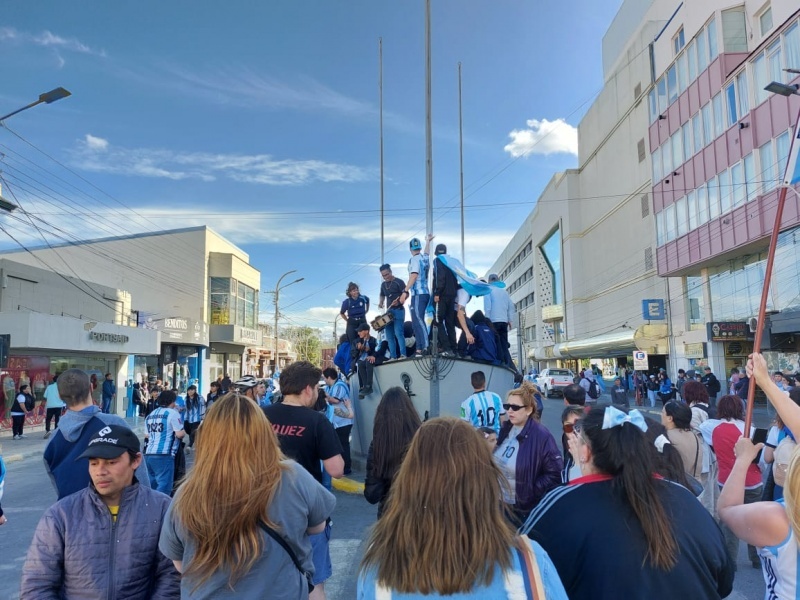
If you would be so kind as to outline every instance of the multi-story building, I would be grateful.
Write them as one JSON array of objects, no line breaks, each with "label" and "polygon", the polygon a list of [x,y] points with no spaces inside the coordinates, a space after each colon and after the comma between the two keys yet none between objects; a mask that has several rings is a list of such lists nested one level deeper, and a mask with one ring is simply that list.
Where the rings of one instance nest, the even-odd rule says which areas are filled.
[{"label": "multi-story building", "polygon": [[206,226],[122,236],[61,245],[32,248],[28,251],[7,251],[0,254],[19,263],[62,271],[80,279],[128,292],[133,302],[127,307],[139,328],[159,330],[161,344],[159,356],[135,355],[133,378],[158,378],[182,391],[192,381],[198,380],[202,391],[212,379],[228,373],[233,380],[241,376],[246,348],[262,346],[262,336],[258,326],[259,271],[249,264],[248,254]]}]

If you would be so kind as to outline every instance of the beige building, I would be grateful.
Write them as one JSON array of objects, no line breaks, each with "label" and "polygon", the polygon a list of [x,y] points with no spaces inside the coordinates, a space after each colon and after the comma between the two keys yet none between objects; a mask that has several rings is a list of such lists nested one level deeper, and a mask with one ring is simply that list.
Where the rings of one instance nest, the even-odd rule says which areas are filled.
[{"label": "beige building", "polygon": [[31,248],[31,252],[9,251],[0,255],[20,263],[36,266],[43,261],[52,268],[129,294],[129,304],[121,306],[119,320],[132,319],[139,328],[160,331],[161,348],[158,357],[137,355],[131,376],[135,379],[159,378],[183,391],[192,381],[199,381],[202,391],[207,391],[209,381],[227,373],[234,380],[241,376],[247,347],[262,346],[262,334],[258,327],[260,272],[249,264],[249,255],[207,226],[197,227],[100,239],[59,246]]}]

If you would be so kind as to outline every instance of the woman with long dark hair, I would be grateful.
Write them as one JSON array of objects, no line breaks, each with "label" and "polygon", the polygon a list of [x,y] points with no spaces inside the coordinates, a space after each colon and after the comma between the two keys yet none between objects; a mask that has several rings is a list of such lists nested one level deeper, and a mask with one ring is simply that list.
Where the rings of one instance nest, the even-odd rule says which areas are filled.
[{"label": "woman with long dark hair", "polygon": [[525,599],[558,600],[567,598],[551,562],[539,545],[516,535],[513,526],[505,520],[501,505],[501,474],[485,442],[468,423],[455,418],[444,417],[430,420],[422,425],[413,439],[393,485],[390,502],[368,539],[359,577],[357,596],[360,600],[373,600],[377,598],[438,598]]},{"label": "woman with long dark hair", "polygon": [[322,532],[335,504],[335,497],[327,491],[303,468],[283,455],[272,427],[260,407],[247,397],[232,392],[214,403],[203,423],[203,435],[198,438],[195,464],[177,492],[164,521],[159,547],[182,574],[181,598],[270,598],[268,590],[279,590],[281,598],[308,598],[309,581],[306,575],[313,567],[309,534]]},{"label": "woman with long dark hair", "polygon": [[683,470],[697,480],[701,479],[704,452],[703,448],[704,444],[699,434],[692,430],[692,409],[684,403],[673,400],[667,402],[662,409],[661,418],[661,424],[666,428],[669,441],[680,454],[683,464]]},{"label": "woman with long dark hair", "polygon": [[642,414],[636,408],[629,413],[612,406],[594,408],[573,426],[569,441],[571,454],[577,458],[583,476],[545,496],[524,525],[522,531],[541,543],[552,559],[571,599],[622,598],[645,598],[652,600],[687,598],[717,599],[727,596],[732,590],[733,566],[727,555],[722,534],[712,518],[689,491],[659,476],[653,448],[645,433],[648,427]]},{"label": "woman with long dark hair", "polygon": [[196,433],[205,415],[206,404],[205,398],[197,393],[197,387],[193,384],[187,388],[185,400],[186,408],[184,428],[189,437],[189,443],[186,449],[187,451],[194,446]]},{"label": "woman with long dark hair", "polygon": [[406,451],[414,435],[421,425],[421,420],[408,395],[402,387],[392,387],[385,392],[376,410],[373,429],[373,437],[368,450],[364,496],[372,504],[378,504],[378,519],[384,513],[386,501],[394,479],[399,469]]}]

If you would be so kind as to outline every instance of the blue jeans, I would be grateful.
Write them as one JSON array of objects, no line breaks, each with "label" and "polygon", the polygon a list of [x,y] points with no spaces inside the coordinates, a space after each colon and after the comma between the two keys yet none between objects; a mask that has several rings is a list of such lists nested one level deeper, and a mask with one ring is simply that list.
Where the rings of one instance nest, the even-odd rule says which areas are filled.
[{"label": "blue jeans", "polygon": [[393,315],[394,319],[384,330],[388,344],[390,355],[392,359],[400,357],[405,357],[405,340],[403,331],[405,312],[404,308],[395,308],[388,311]]},{"label": "blue jeans", "polygon": [[110,410],[112,399],[111,397],[103,397],[102,400],[102,406],[101,411],[106,414],[110,413]]},{"label": "blue jeans", "polygon": [[166,494],[171,496],[174,482],[174,476],[175,460],[172,455],[159,455],[149,454],[144,457],[152,488]]},{"label": "blue jeans", "polygon": [[325,582],[332,574],[332,567],[329,549],[329,543],[331,536],[331,526],[328,522],[323,531],[309,536],[312,548],[312,560],[315,571],[312,582],[315,586]]},{"label": "blue jeans", "polygon": [[425,313],[430,300],[430,294],[418,294],[411,296],[410,306],[410,310],[413,329],[416,342],[416,350],[419,352],[426,350],[429,344],[428,337],[428,332],[425,321]]}]

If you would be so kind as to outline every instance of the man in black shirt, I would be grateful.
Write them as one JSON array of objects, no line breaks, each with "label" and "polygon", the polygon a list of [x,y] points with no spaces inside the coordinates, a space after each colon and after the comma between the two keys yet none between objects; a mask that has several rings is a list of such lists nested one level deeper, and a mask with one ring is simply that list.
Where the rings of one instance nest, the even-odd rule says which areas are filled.
[{"label": "man in black shirt", "polygon": [[408,294],[405,290],[406,283],[393,275],[390,265],[385,264],[380,266],[380,271],[383,281],[380,288],[379,308],[386,306],[387,310],[393,317],[393,321],[387,325],[384,331],[388,344],[391,360],[399,358],[405,358],[405,341],[403,330],[405,315],[404,302],[408,299]]},{"label": "man in black shirt", "polygon": [[[307,361],[293,362],[281,371],[280,388],[283,395],[282,402],[263,407],[263,411],[272,425],[284,454],[304,467],[318,482],[322,483],[322,471],[320,463],[332,478],[343,477],[344,467],[341,445],[333,425],[323,415],[311,409],[318,397],[318,384],[323,372]],[[323,532],[309,536],[312,544],[312,555],[315,571],[312,583],[316,586],[310,598],[324,598],[324,582],[332,573],[328,542],[330,538],[330,523]]]},{"label": "man in black shirt", "polygon": [[438,350],[445,356],[452,355],[456,349],[456,338],[455,327],[456,313],[455,302],[458,284],[455,275],[438,257],[448,252],[445,244],[437,244],[435,251],[433,278],[433,288],[432,292],[436,314],[434,325],[437,331]]},{"label": "man in black shirt", "polygon": [[716,406],[716,398],[721,389],[721,385],[719,381],[713,373],[710,366],[706,366],[704,369],[705,373],[701,381],[705,386],[708,393],[709,401],[709,406],[714,407]]}]

